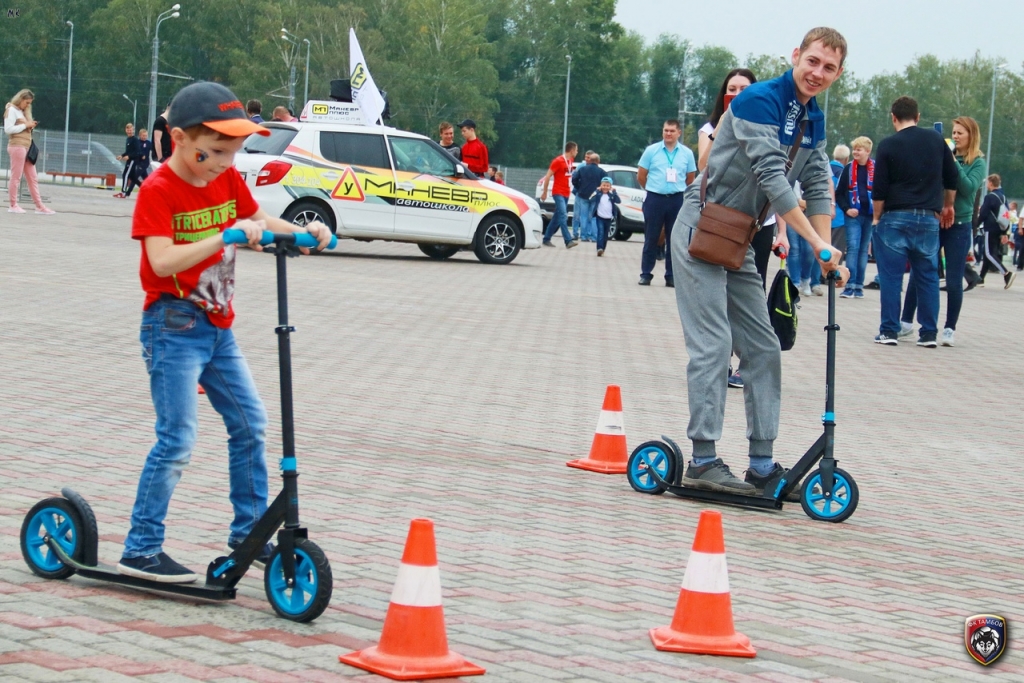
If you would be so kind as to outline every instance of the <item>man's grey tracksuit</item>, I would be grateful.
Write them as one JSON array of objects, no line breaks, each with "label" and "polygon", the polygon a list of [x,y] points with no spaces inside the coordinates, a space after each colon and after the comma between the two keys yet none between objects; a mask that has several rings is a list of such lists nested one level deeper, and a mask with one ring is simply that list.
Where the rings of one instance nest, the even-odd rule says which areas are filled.
[{"label": "man's grey tracksuit", "polygon": [[[676,297],[689,357],[687,376],[690,418],[687,433],[693,444],[694,457],[715,457],[715,442],[721,439],[727,389],[727,372],[731,352],[739,355],[751,456],[770,456],[778,432],[781,398],[781,354],[779,342],[770,324],[762,282],[755,268],[753,248],[749,248],[742,268],[736,272],[689,256],[688,247],[700,215],[701,176],[688,188],[672,235],[672,258],[676,268]],[[779,216],[799,206],[792,184],[800,180],[807,216],[831,213],[829,160],[825,151],[824,117],[813,98],[806,107],[798,102],[791,70],[778,78],[753,84],[738,95],[720,121],[705,173],[709,174],[706,200],[756,216],[767,198]],[[786,167],[790,148],[804,118],[807,122],[801,149],[787,178]]]}]

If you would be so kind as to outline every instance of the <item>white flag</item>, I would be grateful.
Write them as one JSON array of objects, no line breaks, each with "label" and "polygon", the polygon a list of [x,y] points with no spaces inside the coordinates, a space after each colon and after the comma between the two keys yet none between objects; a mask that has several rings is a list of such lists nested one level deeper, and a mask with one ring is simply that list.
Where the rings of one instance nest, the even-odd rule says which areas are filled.
[{"label": "white flag", "polygon": [[350,28],[350,81],[353,101],[359,105],[367,125],[373,125],[377,124],[385,107],[385,103],[368,69],[355,33],[354,28]]}]

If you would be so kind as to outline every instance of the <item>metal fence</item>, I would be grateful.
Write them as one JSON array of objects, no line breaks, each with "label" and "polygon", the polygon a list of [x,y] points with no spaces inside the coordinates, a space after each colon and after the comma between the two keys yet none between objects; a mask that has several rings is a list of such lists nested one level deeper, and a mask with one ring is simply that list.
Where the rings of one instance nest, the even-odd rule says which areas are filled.
[{"label": "metal fence", "polygon": [[531,197],[534,197],[536,188],[538,181],[546,174],[546,169],[533,168],[499,167],[504,175],[504,181],[507,186],[524,193]]},{"label": "metal fence", "polygon": [[[119,177],[123,169],[123,163],[116,160],[115,156],[124,152],[125,136],[113,134],[97,134],[70,132],[67,137],[67,152],[65,165],[65,137],[63,131],[37,130],[32,135],[40,152],[36,166],[38,174],[61,172],[101,175],[112,173]],[[5,135],[0,135],[0,170],[10,170],[10,158],[6,151],[7,139]]]}]

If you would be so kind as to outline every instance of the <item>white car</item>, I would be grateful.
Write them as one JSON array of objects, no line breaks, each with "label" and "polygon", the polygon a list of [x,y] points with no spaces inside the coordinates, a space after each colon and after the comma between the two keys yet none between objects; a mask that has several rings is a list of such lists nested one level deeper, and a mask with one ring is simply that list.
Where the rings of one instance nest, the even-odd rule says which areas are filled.
[{"label": "white car", "polygon": [[[639,185],[636,167],[604,164],[599,165],[612,180],[613,186],[620,198],[619,215],[609,228],[609,239],[628,240],[633,233],[644,234],[644,223],[642,208],[646,193]],[[552,181],[549,179],[548,200],[540,203],[545,226],[553,215],[554,205],[550,192]],[[570,195],[568,203],[568,221],[571,228],[575,195]],[[543,188],[541,182],[542,178],[537,181],[535,197],[539,202]],[[574,164],[574,171],[579,164]]]},{"label": "white car", "polygon": [[365,241],[380,240],[414,243],[430,258],[446,259],[463,249],[472,249],[483,263],[504,264],[512,262],[521,250],[541,247],[543,224],[539,204],[525,194],[475,176],[428,137],[390,127],[362,125],[358,106],[346,103],[310,101],[297,122],[265,122],[271,136],[250,135],[234,162],[262,208],[300,226],[317,219],[327,224],[338,237]]}]

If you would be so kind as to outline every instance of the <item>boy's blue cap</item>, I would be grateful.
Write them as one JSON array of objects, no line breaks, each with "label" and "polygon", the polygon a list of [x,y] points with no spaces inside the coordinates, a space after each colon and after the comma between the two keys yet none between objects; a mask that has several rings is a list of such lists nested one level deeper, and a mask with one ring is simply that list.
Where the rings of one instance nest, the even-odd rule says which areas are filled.
[{"label": "boy's blue cap", "polygon": [[602,177],[601,181],[602,183],[606,182],[610,184],[612,184],[612,180],[610,177],[606,176],[604,177]]}]

